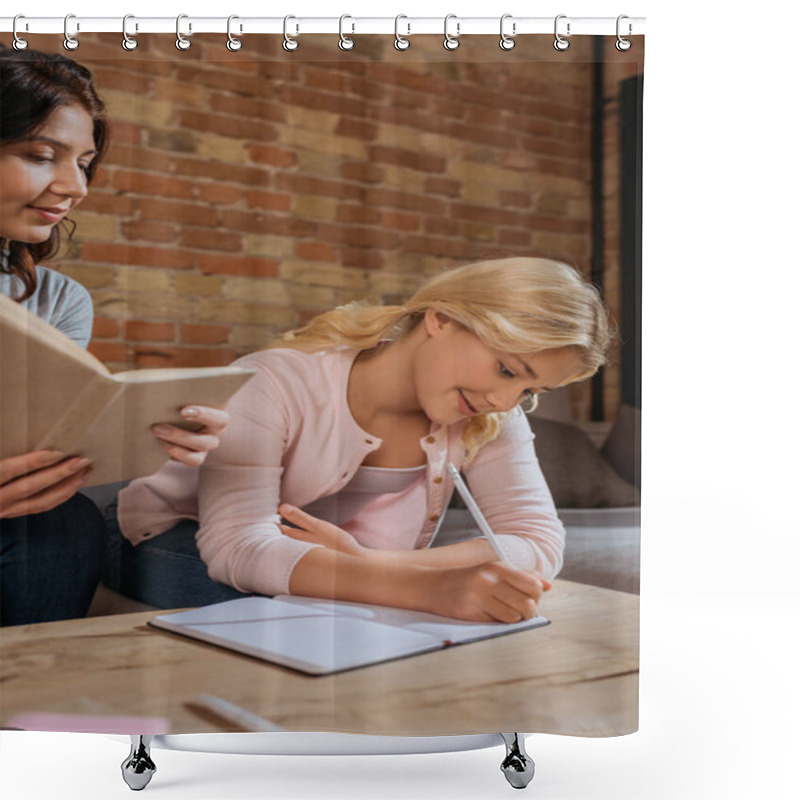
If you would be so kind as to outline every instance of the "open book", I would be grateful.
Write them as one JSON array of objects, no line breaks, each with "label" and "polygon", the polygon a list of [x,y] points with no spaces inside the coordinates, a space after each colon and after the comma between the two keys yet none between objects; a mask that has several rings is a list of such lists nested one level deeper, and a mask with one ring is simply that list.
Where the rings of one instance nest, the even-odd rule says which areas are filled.
[{"label": "open book", "polygon": [[87,486],[127,480],[154,472],[169,458],[150,430],[150,425],[161,422],[192,428],[178,413],[182,407],[194,404],[221,408],[254,372],[234,367],[174,369],[150,369],[111,374],[105,366],[68,337],[0,293],[0,459],[48,448],[93,459]]},{"label": "open book", "polygon": [[223,647],[313,675],[324,675],[503,635],[549,624],[548,620],[540,616],[513,624],[471,622],[448,618],[429,613],[382,606],[299,596],[281,595],[274,598],[255,596],[237,599],[190,610],[157,616],[150,621],[150,625]]}]

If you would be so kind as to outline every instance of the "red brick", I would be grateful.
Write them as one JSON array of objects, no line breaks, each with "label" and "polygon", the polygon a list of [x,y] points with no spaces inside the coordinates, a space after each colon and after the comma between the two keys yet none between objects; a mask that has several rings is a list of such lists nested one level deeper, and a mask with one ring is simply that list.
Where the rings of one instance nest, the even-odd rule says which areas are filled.
[{"label": "red brick", "polygon": [[182,229],[180,237],[180,244],[185,247],[190,247],[194,249],[236,252],[241,251],[242,247],[241,236],[220,230],[187,227]]},{"label": "red brick", "polygon": [[153,174],[152,172],[130,171],[118,169],[114,172],[112,183],[113,188],[122,191],[182,199],[192,199],[194,195],[194,183],[167,176]]},{"label": "red brick", "polygon": [[88,351],[102,362],[107,363],[114,362],[118,363],[127,361],[127,346],[123,343],[99,341],[91,341],[88,347]]},{"label": "red brick", "polygon": [[288,211],[291,207],[291,196],[287,194],[281,194],[270,192],[253,190],[246,193],[247,207],[252,208],[280,211]]},{"label": "red brick", "polygon": [[446,217],[425,217],[424,229],[425,233],[441,236],[461,236],[461,226],[457,221]]},{"label": "red brick", "polygon": [[380,225],[385,228],[389,228],[404,231],[415,231],[420,228],[421,220],[421,216],[410,214],[406,214],[399,212],[391,212],[385,211],[380,214]]},{"label": "red brick", "polygon": [[171,342],[175,340],[175,325],[172,323],[157,323],[142,321],[128,321],[125,325],[125,338],[129,340],[138,341],[142,341]]},{"label": "red brick", "polygon": [[159,267],[173,269],[184,269],[192,267],[194,263],[194,256],[187,251],[169,248],[145,247],[141,246],[84,242],[81,246],[81,259],[87,262]]},{"label": "red brick", "polygon": [[223,344],[227,343],[230,331],[229,326],[208,324],[182,324],[180,330],[180,342],[187,344]]},{"label": "red brick", "polygon": [[298,87],[294,85],[284,85],[276,87],[276,95],[284,104],[295,105],[319,111],[324,111],[353,116],[365,116],[367,109],[367,105],[363,100],[324,93],[317,91]]},{"label": "red brick", "polygon": [[142,126],[136,123],[114,120],[111,124],[111,139],[116,144],[121,144],[138,145],[142,143]]},{"label": "red brick", "polygon": [[384,263],[384,257],[382,253],[376,249],[358,248],[345,248],[342,252],[342,266],[348,266],[357,267],[365,269],[380,269]]},{"label": "red brick", "polygon": [[337,210],[337,221],[347,223],[373,224],[379,222],[379,211],[369,206],[361,205],[340,204]]},{"label": "red brick", "polygon": [[371,162],[386,163],[430,173],[440,173],[444,171],[446,166],[446,161],[443,157],[434,155],[396,148],[381,146],[371,146],[369,150]]},{"label": "red brick", "polygon": [[281,123],[286,121],[286,109],[279,104],[261,100],[254,97],[245,97],[215,93],[212,93],[209,102],[210,110],[243,117],[250,120],[257,119]]},{"label": "red brick", "polygon": [[178,234],[178,227],[174,225],[153,220],[135,220],[133,221],[123,222],[121,227],[124,237],[129,240],[145,240],[145,241],[166,243],[174,241]]},{"label": "red brick", "polygon": [[453,218],[482,223],[495,224],[505,226],[519,226],[523,223],[521,216],[516,212],[503,208],[497,208],[459,203],[454,202],[451,206],[451,214]]},{"label": "red brick", "polygon": [[129,169],[141,166],[149,171],[171,173],[174,169],[175,161],[174,154],[160,151],[153,148],[139,147],[121,143],[112,139],[112,143],[104,159],[103,164],[117,165]]},{"label": "red brick", "polygon": [[93,323],[92,338],[109,339],[117,338],[120,334],[120,323],[116,320],[100,317],[95,317]]},{"label": "red brick", "polygon": [[401,246],[405,252],[421,253],[440,257],[459,258],[474,258],[477,254],[474,244],[460,239],[446,239],[422,236],[412,236],[403,238]]},{"label": "red brick", "polygon": [[296,155],[292,150],[264,145],[252,145],[248,149],[251,159],[258,163],[271,166],[284,167],[290,167],[294,165],[296,161]]},{"label": "red brick", "polygon": [[119,92],[128,92],[135,95],[145,95],[149,92],[151,81],[147,76],[120,69],[113,69],[106,65],[92,65],[92,75],[98,86],[111,88]]},{"label": "red brick", "polygon": [[303,71],[304,81],[308,86],[326,90],[341,94],[346,94],[349,82],[347,77],[341,74],[327,70],[316,68],[307,64]]},{"label": "red brick", "polygon": [[358,119],[346,117],[342,117],[336,127],[335,133],[340,136],[355,138],[367,141],[371,141],[375,139],[379,128],[373,123]]},{"label": "red brick", "polygon": [[498,202],[503,206],[510,206],[520,208],[529,208],[532,203],[531,193],[526,192],[507,190],[498,190]]},{"label": "red brick", "polygon": [[277,277],[279,263],[276,259],[248,257],[239,255],[219,254],[215,255],[201,254],[198,257],[198,269],[205,274],[225,274],[252,277]]},{"label": "red brick", "polygon": [[212,183],[198,184],[200,199],[206,202],[216,205],[233,205],[241,199],[244,193],[241,189],[235,186]]},{"label": "red brick", "polygon": [[190,110],[182,110],[179,114],[178,124],[180,128],[196,130],[203,132],[213,132],[223,136],[260,142],[265,141],[274,141],[278,139],[278,132],[276,128],[263,122],[219,114],[214,114]]},{"label": "red brick", "polygon": [[425,192],[431,194],[439,194],[451,197],[456,197],[460,195],[461,191],[461,183],[456,180],[435,176],[427,179],[425,183]]},{"label": "red brick", "polygon": [[398,240],[398,234],[375,228],[329,224],[319,224],[316,236],[317,240],[360,247],[371,247],[384,249],[396,247]]},{"label": "red brick", "polygon": [[445,203],[438,199],[396,190],[377,188],[368,188],[366,192],[366,201],[373,205],[417,211],[432,215],[444,215],[446,208]]},{"label": "red brick", "polygon": [[141,346],[134,348],[134,361],[137,368],[174,367],[190,367],[223,366],[230,364],[237,356],[236,352],[230,348],[186,347],[178,347],[154,348]]},{"label": "red brick", "polygon": [[337,258],[337,250],[330,245],[317,242],[297,242],[295,250],[295,254],[298,259],[319,261],[336,262]]},{"label": "red brick", "polygon": [[82,202],[80,207],[81,211],[87,211],[97,213],[109,214],[121,217],[131,216],[134,212],[135,207],[133,198],[118,195],[99,188],[93,184],[87,196]]},{"label": "red brick", "polygon": [[275,180],[276,188],[298,194],[330,196],[342,200],[348,200],[363,201],[365,189],[356,185],[332,180],[323,179],[305,175],[289,173],[282,173],[277,175]]},{"label": "red brick", "polygon": [[154,219],[162,221],[172,221],[185,224],[215,227],[219,226],[219,215],[213,207],[198,203],[183,203],[156,198],[140,199],[136,204],[140,215],[143,219]]},{"label": "red brick", "polygon": [[269,174],[264,168],[256,167],[247,167],[204,159],[199,159],[192,157],[177,157],[173,159],[174,169],[177,174],[190,176],[194,179],[204,177],[229,183],[261,186],[269,182]]},{"label": "red brick", "polygon": [[526,249],[530,247],[531,239],[531,232],[524,230],[507,229],[509,230],[500,230],[498,236],[498,244],[503,245],[524,248]]},{"label": "red brick", "polygon": [[368,75],[371,79],[387,84],[393,84],[415,90],[430,95],[437,95],[446,96],[452,92],[452,83],[431,75],[409,70],[397,65],[386,62],[374,62],[369,64]]},{"label": "red brick", "polygon": [[382,167],[371,163],[359,162],[349,162],[342,165],[341,172],[343,178],[362,182],[373,183],[380,183],[384,178],[386,170]]}]

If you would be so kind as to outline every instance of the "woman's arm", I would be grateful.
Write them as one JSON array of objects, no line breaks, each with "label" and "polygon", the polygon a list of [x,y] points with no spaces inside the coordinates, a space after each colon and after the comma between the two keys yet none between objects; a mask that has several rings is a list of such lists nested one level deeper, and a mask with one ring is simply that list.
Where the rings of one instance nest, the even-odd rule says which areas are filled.
[{"label": "woman's arm", "polygon": [[49,511],[72,497],[82,486],[89,472],[90,460],[78,457],[66,458],[63,453],[52,451],[38,451],[29,454],[0,460],[0,518],[12,518]]}]

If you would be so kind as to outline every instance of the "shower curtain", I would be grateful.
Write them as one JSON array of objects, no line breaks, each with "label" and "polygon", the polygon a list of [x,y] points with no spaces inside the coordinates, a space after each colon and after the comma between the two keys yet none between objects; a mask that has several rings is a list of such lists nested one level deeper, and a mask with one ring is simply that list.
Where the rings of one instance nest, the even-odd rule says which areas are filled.
[{"label": "shower curtain", "polygon": [[[449,268],[489,259],[539,255],[571,264],[597,286],[619,334],[611,358],[595,377],[548,394],[528,417],[538,460],[566,532],[564,566],[539,607],[548,624],[453,646],[442,646],[321,676],[147,624],[177,607],[145,603],[119,586],[98,585],[86,617],[8,625],[0,639],[3,693],[0,725],[5,728],[140,734],[275,730],[425,736],[515,731],[610,737],[636,731],[638,714],[638,610],[641,215],[641,113],[644,41],[620,50],[614,36],[573,36],[565,50],[555,46],[552,34],[520,38],[514,47],[498,47],[497,36],[467,36],[458,47],[442,46],[442,36],[395,37],[383,35],[337,35],[243,36],[244,46],[227,48],[224,35],[193,33],[190,48],[177,48],[174,34],[142,34],[135,49],[122,50],[119,33],[79,33],[80,48],[65,54],[89,69],[110,121],[110,146],[78,210],[74,236],[46,266],[84,286],[91,296],[95,316],[88,350],[112,371],[225,366],[329,309],[354,301],[401,305],[425,279]],[[434,547],[481,535],[475,519],[456,494],[436,530]],[[120,486],[108,483],[82,492],[103,512],[113,509]],[[28,34],[29,49],[64,54],[61,36]],[[323,649],[370,649],[356,636],[317,644]],[[48,587],[27,582],[25,592],[46,592]]]}]

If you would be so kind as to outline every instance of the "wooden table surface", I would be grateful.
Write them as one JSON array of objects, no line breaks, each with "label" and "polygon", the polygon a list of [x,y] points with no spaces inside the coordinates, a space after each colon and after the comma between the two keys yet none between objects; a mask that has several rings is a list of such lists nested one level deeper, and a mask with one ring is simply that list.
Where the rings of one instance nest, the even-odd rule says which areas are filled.
[{"label": "wooden table surface", "polygon": [[0,726],[22,712],[161,717],[171,720],[170,734],[243,730],[191,704],[199,692],[218,696],[294,731],[326,731],[394,735],[441,735],[519,731],[592,736],[619,735],[638,729],[638,596],[556,579],[541,605],[541,613],[553,622],[549,626],[324,677],[314,677],[147,626],[157,611],[3,628],[0,637]]}]

